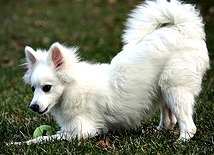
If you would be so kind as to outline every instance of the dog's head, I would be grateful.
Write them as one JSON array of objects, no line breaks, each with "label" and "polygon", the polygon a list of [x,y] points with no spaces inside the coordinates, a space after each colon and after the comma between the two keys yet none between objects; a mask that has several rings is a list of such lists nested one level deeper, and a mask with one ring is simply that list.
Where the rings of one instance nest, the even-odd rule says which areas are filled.
[{"label": "dog's head", "polygon": [[23,78],[26,84],[31,85],[32,90],[34,94],[33,98],[30,104],[30,108],[35,112],[40,114],[44,114],[48,112],[52,107],[58,103],[63,94],[65,88],[68,83],[74,81],[75,67],[76,62],[77,63],[78,59],[75,52],[78,50],[75,48],[67,48],[63,46],[58,43],[54,43],[48,51],[44,51],[40,50],[35,51],[30,47],[27,46],[25,49],[26,59],[25,68],[26,66],[26,72]]}]

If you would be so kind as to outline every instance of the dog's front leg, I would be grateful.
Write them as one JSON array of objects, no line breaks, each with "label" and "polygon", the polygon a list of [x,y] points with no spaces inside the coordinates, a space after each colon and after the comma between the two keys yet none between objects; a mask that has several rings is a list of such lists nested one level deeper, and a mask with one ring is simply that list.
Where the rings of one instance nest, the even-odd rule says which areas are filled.
[{"label": "dog's front leg", "polygon": [[34,139],[29,140],[24,142],[13,142],[9,144],[14,145],[19,145],[26,144],[28,145],[40,143],[49,141],[60,140],[70,140],[72,138],[72,134],[71,136],[68,132],[58,132],[57,134],[49,136],[41,136]]}]

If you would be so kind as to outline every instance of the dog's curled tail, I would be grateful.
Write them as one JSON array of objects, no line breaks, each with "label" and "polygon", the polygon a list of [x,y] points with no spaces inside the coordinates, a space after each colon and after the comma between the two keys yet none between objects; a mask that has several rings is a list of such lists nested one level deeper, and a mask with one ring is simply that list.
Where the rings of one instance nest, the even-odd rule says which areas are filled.
[{"label": "dog's curled tail", "polygon": [[140,42],[143,38],[157,29],[166,25],[178,27],[179,30],[184,37],[198,39],[205,39],[204,26],[203,21],[198,10],[193,5],[189,4],[185,4],[176,0],[158,0],[154,1],[148,0],[147,1],[137,6],[130,15],[128,19],[126,24],[126,28],[122,37],[124,45],[134,45]]}]

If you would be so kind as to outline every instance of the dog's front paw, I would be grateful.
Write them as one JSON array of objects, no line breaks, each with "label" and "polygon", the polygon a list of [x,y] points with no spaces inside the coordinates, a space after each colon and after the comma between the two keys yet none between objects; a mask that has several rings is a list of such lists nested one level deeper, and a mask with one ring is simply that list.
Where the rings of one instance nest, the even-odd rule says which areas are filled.
[{"label": "dog's front paw", "polygon": [[58,131],[57,130],[56,134],[60,134],[64,133],[64,131],[60,131],[62,130]]}]

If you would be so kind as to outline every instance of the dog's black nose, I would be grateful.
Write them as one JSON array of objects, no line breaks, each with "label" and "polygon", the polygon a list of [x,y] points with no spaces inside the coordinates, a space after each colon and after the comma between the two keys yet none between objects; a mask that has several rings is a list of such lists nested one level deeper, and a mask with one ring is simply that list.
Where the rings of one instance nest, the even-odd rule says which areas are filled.
[{"label": "dog's black nose", "polygon": [[38,112],[39,110],[39,105],[37,104],[33,104],[29,107],[35,112]]}]

